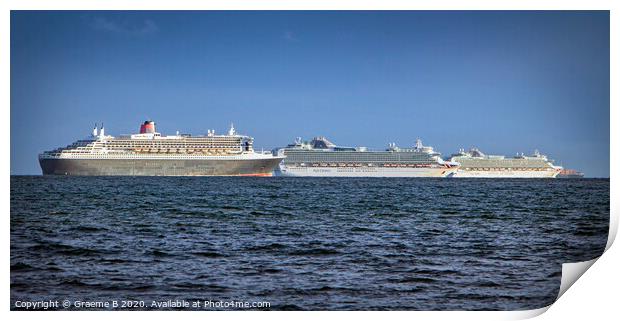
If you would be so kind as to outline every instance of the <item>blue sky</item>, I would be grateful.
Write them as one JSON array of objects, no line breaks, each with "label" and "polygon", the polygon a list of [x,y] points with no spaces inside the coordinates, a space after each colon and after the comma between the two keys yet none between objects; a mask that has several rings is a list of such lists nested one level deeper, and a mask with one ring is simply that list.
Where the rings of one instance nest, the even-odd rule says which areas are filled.
[{"label": "blue sky", "polygon": [[135,133],[146,118],[155,120],[161,133],[173,134],[176,130],[200,135],[212,128],[223,134],[232,121],[239,132],[253,136],[258,149],[284,146],[298,136],[308,138],[323,134],[339,145],[385,148],[390,141],[404,147],[413,145],[417,136],[447,157],[461,148],[477,147],[490,154],[530,153],[536,148],[565,167],[581,170],[591,177],[609,177],[609,12],[474,12],[385,11],[381,12],[162,12],[63,11],[41,12],[11,11],[11,174],[40,174],[37,153],[63,146],[89,134],[95,122],[104,122],[108,135]]}]

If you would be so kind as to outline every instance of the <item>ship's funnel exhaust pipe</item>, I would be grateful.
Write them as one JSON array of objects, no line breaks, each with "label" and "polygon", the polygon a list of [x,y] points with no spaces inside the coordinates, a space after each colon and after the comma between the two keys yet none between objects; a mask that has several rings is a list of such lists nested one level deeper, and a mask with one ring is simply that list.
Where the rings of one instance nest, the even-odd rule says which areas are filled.
[{"label": "ship's funnel exhaust pipe", "polygon": [[96,137],[97,135],[97,123],[95,123],[92,134],[93,137]]},{"label": "ship's funnel exhaust pipe", "polygon": [[151,121],[145,121],[140,127],[140,132],[141,134],[148,133],[155,133],[155,122]]}]

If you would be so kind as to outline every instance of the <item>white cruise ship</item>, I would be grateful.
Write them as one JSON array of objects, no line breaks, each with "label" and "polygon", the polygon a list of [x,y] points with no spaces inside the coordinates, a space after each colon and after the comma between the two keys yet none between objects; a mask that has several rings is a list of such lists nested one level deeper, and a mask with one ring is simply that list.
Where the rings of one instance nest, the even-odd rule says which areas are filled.
[{"label": "white cruise ship", "polygon": [[463,148],[456,154],[451,155],[450,161],[461,163],[460,169],[451,176],[458,178],[460,177],[469,178],[475,177],[486,178],[555,178],[560,172],[563,167],[553,165],[553,161],[549,160],[546,155],[542,155],[536,150],[533,155],[527,156],[520,154],[513,157],[506,157],[502,155],[487,155],[475,148],[473,148],[466,152]]},{"label": "white cruise ship", "polygon": [[324,137],[317,137],[309,142],[304,142],[298,137],[295,143],[274,151],[276,155],[284,158],[276,174],[286,176],[342,177],[446,177],[456,172],[458,168],[458,163],[443,160],[430,146],[423,146],[421,140],[417,140],[415,146],[408,148],[399,148],[392,142],[386,150],[373,151],[363,147],[340,147],[332,143]]}]

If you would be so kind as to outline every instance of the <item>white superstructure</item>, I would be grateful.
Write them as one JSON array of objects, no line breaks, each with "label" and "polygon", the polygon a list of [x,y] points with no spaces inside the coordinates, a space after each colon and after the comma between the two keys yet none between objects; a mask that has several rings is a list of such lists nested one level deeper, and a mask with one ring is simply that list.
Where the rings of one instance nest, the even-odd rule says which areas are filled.
[{"label": "white superstructure", "polygon": [[274,157],[271,153],[258,153],[254,151],[252,137],[237,134],[232,124],[227,135],[215,135],[215,130],[208,130],[208,134],[204,136],[193,136],[186,134],[180,134],[164,136],[154,130],[154,122],[148,121],[142,125],[140,133],[115,137],[110,135],[105,135],[103,124],[99,130],[95,127],[91,136],[77,141],[70,145],[40,154],[39,157],[45,159],[270,159]]}]

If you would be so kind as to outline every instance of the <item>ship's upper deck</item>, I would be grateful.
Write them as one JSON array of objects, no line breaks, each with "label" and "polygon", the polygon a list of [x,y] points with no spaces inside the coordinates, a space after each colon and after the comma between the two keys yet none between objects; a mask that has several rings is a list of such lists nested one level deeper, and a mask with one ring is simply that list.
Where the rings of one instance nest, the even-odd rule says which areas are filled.
[{"label": "ship's upper deck", "polygon": [[506,157],[502,155],[487,155],[483,153],[478,149],[473,148],[468,151],[462,149],[457,153],[452,155],[450,161],[459,162],[463,169],[488,168],[556,168],[548,158],[546,155],[543,155],[536,151],[530,156],[519,154],[513,157]]},{"label": "ship's upper deck", "polygon": [[106,134],[103,125],[99,130],[95,127],[92,134],[88,138],[77,141],[68,146],[49,151],[41,154],[52,157],[58,157],[62,155],[113,154],[142,155],[207,155],[212,156],[254,153],[252,137],[237,134],[232,124],[227,135],[216,135],[214,130],[208,130],[207,135],[195,136],[180,134],[169,136],[164,136],[155,131],[155,123],[147,120],[141,127],[139,134],[125,135],[114,137]]},{"label": "ship's upper deck", "polygon": [[432,164],[443,163],[439,153],[435,152],[431,146],[423,146],[421,141],[418,139],[415,146],[411,148],[398,148],[395,143],[390,143],[388,148],[384,150],[369,150],[365,147],[343,147],[335,145],[325,138],[326,137],[316,137],[309,142],[303,142],[301,138],[297,138],[294,143],[275,151],[277,154],[285,156],[284,163],[294,164],[309,163],[390,163]]}]

